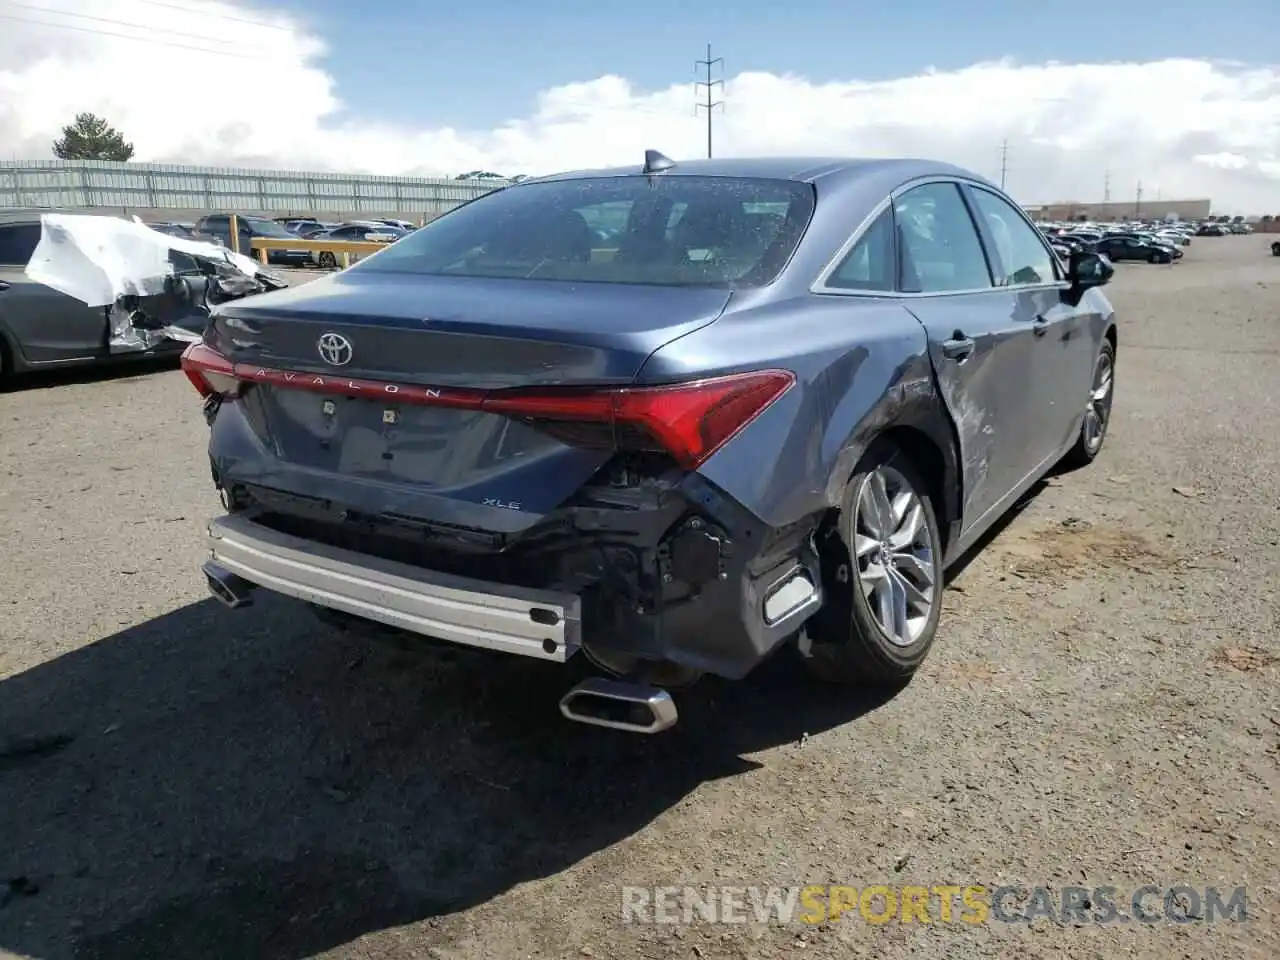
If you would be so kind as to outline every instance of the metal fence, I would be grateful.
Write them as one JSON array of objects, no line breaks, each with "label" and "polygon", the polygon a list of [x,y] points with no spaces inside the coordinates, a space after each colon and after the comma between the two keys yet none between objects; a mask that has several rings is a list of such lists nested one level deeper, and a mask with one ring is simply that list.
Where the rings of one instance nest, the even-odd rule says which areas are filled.
[{"label": "metal fence", "polygon": [[458,180],[331,173],[187,166],[125,162],[52,160],[48,161],[0,161],[0,208],[111,209],[129,211],[220,211],[278,215],[293,214],[384,215],[429,220],[468,200],[504,185],[505,181]]}]

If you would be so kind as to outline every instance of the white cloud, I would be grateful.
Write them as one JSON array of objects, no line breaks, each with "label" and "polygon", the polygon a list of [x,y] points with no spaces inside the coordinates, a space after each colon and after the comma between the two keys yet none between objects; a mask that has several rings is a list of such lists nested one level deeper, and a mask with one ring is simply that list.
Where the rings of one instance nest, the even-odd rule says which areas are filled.
[{"label": "white cloud", "polygon": [[[48,157],[50,141],[77,111],[103,114],[135,143],[138,160],[419,174],[452,173],[479,168],[515,173],[634,162],[651,146],[678,158],[705,154],[705,121],[694,116],[688,83],[648,92],[612,75],[544,91],[533,113],[488,130],[398,126],[361,120],[358,104],[347,114],[322,58],[341,49],[340,37],[326,43],[298,20],[247,4],[206,0],[42,0],[0,8],[5,16],[65,25],[57,28],[0,18],[0,140],[16,158]],[[750,72],[728,78],[726,114],[714,117],[717,154],[915,155],[945,159],[998,178],[1001,141],[1008,139],[1008,187],[1022,202],[1101,199],[1108,168],[1113,200],[1133,195],[1140,180],[1144,199],[1211,196],[1222,212],[1280,212],[1280,65],[1255,68],[1190,60],[1141,63],[1025,65],[1003,60],[946,73],[921,65],[918,75],[887,81],[812,82],[800,76]],[[260,79],[271,64],[270,87]]]},{"label": "white cloud", "polygon": [[1221,152],[1214,154],[1204,154],[1198,155],[1193,158],[1195,162],[1208,166],[1224,170],[1244,170],[1249,168],[1251,164],[1249,158],[1236,153]]}]

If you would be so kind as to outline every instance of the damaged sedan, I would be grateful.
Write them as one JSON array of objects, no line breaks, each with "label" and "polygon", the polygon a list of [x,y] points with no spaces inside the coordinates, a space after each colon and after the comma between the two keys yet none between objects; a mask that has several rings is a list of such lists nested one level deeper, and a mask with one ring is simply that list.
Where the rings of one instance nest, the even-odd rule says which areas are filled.
[{"label": "damaged sedan", "polygon": [[600,672],[566,692],[559,709],[571,720],[650,734],[677,721],[672,691],[707,673],[736,680],[773,653],[791,648],[823,680],[896,686],[911,677],[936,639],[945,571],[1042,476],[1061,462],[1084,466],[1100,452],[1110,419],[1117,323],[1102,289],[1113,273],[1106,258],[1078,251],[1064,264],[1015,203],[985,179],[951,165],[913,160],[672,160],[649,150],[643,165],[531,179],[471,201],[343,272],[297,287],[221,305],[182,361],[210,422],[209,465],[227,512],[209,523],[205,572],[211,591],[230,607],[249,607],[259,588],[307,601],[327,622],[390,628],[445,642],[560,662],[581,654]]},{"label": "damaged sedan", "polygon": [[90,364],[114,359],[177,356],[184,347],[200,340],[212,304],[285,286],[282,280],[259,269],[255,262],[214,244],[162,232],[140,222],[105,216],[30,212],[5,214],[0,221],[0,381],[9,374]]}]

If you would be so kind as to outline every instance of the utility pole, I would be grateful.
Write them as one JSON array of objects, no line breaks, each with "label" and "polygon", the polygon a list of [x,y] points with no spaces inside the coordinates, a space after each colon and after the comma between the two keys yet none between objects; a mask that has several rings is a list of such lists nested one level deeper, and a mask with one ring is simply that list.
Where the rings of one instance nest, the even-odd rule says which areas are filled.
[{"label": "utility pole", "polygon": [[1136,187],[1135,204],[1135,220],[1140,218],[1141,203],[1143,192],[1142,182],[1139,180]]},{"label": "utility pole", "polygon": [[1104,203],[1109,203],[1111,199],[1111,190],[1110,186],[1111,182],[1111,177],[1109,169],[1107,169],[1104,174]]},{"label": "utility pole", "polygon": [[1007,175],[1008,143],[1008,139],[1002,140],[1001,151],[1001,160],[1000,185],[1002,192],[1005,188]]},{"label": "utility pole", "polygon": [[706,118],[707,126],[707,157],[712,158],[713,136],[713,112],[716,107],[723,105],[723,101],[714,99],[715,87],[724,85],[722,79],[713,79],[713,67],[719,65],[723,71],[723,58],[712,58],[712,47],[708,42],[706,59],[695,62],[697,67],[705,68],[705,80],[700,80],[694,85],[698,88],[705,88],[705,100],[698,103],[696,109],[705,109],[707,114]]}]

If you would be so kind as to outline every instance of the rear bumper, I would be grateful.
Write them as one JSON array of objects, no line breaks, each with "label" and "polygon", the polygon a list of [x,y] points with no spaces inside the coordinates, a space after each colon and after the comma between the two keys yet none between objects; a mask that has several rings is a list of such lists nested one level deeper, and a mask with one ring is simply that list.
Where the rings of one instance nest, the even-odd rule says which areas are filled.
[{"label": "rear bumper", "polygon": [[522,588],[447,575],[286,535],[242,517],[230,515],[213,519],[208,528],[208,546],[214,562],[251,583],[285,595],[412,632],[469,646],[564,663],[580,646],[581,621],[579,599],[571,594]]}]

